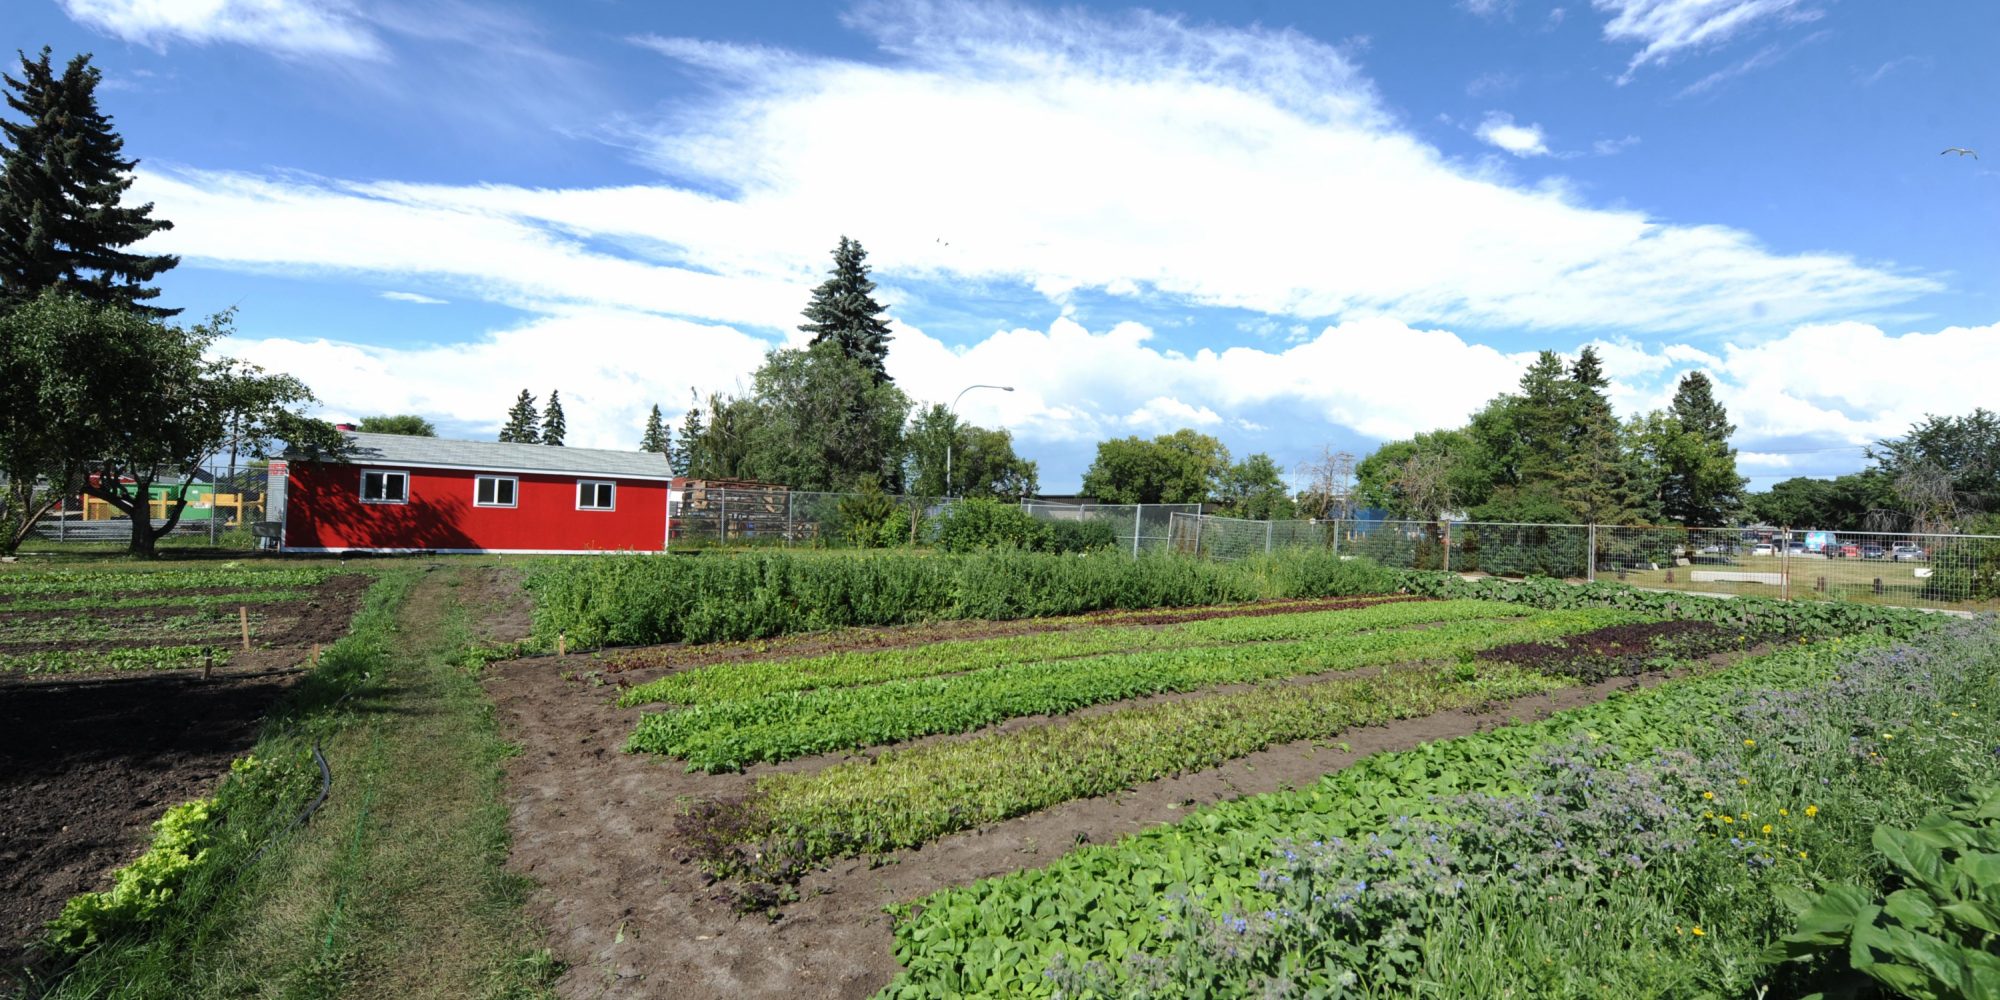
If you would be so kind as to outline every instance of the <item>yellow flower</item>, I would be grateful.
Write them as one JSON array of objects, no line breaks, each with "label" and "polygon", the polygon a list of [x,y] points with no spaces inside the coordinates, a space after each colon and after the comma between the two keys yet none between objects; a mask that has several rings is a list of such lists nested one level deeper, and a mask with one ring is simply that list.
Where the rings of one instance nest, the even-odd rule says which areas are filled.
[{"label": "yellow flower", "polygon": [[1708,818],[1713,819],[1716,815],[1711,811],[1704,811],[1704,818]]},{"label": "yellow flower", "polygon": [[1699,937],[1701,936],[1705,936],[1705,933],[1701,927],[1696,926],[1691,929],[1691,933],[1695,936]]},{"label": "yellow flower", "polygon": [[1712,800],[1714,797],[1714,793],[1711,791],[1705,791],[1703,794],[1703,798],[1706,800]]},{"label": "yellow flower", "polygon": [[1807,817],[1815,817],[1819,811],[1817,805],[1809,805],[1804,812]]},{"label": "yellow flower", "polygon": [[1749,778],[1740,778],[1739,781],[1739,785],[1746,786],[1750,783]]},{"label": "yellow flower", "polygon": [[1882,738],[1885,740],[1892,740],[1895,738],[1893,733],[1882,733]]},{"label": "yellow flower", "polygon": [[1735,819],[1731,816],[1725,813],[1721,818],[1725,824],[1733,824]]},{"label": "yellow flower", "polygon": [[1788,816],[1789,814],[1788,809],[1780,808],[1779,813],[1780,816]]},{"label": "yellow flower", "polygon": [[1743,741],[1745,746],[1749,747],[1753,747],[1756,745],[1756,741],[1751,738],[1747,738]]},{"label": "yellow flower", "polygon": [[1955,718],[1959,717],[1961,713],[1954,711],[1950,713],[1950,717]]},{"label": "yellow flower", "polygon": [[1772,833],[1774,828],[1771,824],[1764,824],[1761,831],[1766,834]]},{"label": "yellow flower", "polygon": [[1808,852],[1802,850],[1798,852],[1798,857],[1801,859],[1806,859],[1808,856]]}]

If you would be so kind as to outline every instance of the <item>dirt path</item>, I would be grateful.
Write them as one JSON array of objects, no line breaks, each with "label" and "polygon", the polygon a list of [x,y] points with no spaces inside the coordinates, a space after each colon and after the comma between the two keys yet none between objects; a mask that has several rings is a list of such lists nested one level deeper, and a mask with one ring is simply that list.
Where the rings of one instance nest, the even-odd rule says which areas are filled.
[{"label": "dirt path", "polygon": [[[537,881],[529,906],[570,968],[557,987],[564,997],[865,997],[884,986],[897,970],[884,905],[994,875],[1049,863],[1081,842],[1102,842],[1183,816],[1193,806],[1309,783],[1364,756],[1532,719],[1602,699],[1614,690],[1661,680],[1630,678],[1514,701],[1491,713],[1454,712],[1344,733],[1345,752],[1311,740],[1275,747],[1213,770],[1148,783],[1116,796],[1072,802],[1021,818],[951,836],[874,868],[864,861],[842,861],[806,880],[780,920],[736,916],[695,866],[677,863],[673,821],[680,796],[725,794],[745,789],[753,774],[694,775],[670,759],[619,752],[639,713],[613,706],[617,688],[593,673],[577,674],[588,662],[541,659],[498,665],[487,682],[504,736],[524,750],[509,766],[514,867]],[[810,769],[827,763],[823,758],[782,764],[783,769]]]}]

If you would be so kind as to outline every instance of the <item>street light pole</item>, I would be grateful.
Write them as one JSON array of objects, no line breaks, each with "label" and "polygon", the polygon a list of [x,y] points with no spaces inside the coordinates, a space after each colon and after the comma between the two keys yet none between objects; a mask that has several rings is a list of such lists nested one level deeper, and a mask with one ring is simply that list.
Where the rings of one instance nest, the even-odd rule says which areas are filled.
[{"label": "street light pole", "polygon": [[[953,449],[956,433],[955,418],[948,427],[947,452],[947,459],[943,489],[944,496],[949,497],[952,485],[952,467]],[[1012,392],[1015,387],[984,384],[975,384],[966,387],[959,392],[946,411],[949,418],[955,416],[955,407],[964,394],[974,389],[986,388]]]}]

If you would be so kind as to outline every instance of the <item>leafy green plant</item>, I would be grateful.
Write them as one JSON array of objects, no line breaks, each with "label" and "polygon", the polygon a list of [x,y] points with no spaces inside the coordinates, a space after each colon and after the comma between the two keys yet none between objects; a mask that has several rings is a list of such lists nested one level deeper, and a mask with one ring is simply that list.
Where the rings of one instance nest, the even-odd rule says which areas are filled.
[{"label": "leafy green plant", "polygon": [[782,692],[865,685],[884,681],[964,672],[1013,664],[1145,650],[1325,638],[1373,629],[1459,621],[1525,617],[1532,612],[1517,605],[1480,601],[1396,601],[1347,608],[1252,617],[1224,617],[1157,627],[1111,625],[997,638],[940,642],[923,646],[871,651],[848,651],[793,659],[721,663],[670,674],[627,690],[618,701],[623,708],[652,703],[694,705],[753,699]]},{"label": "leafy green plant", "polygon": [[1018,505],[983,497],[971,497],[953,504],[940,516],[937,543],[946,552],[962,553],[998,549],[1037,550],[1047,548],[1047,533],[1043,523],[1035,519]]},{"label": "leafy green plant", "polygon": [[112,936],[154,918],[171,901],[180,885],[208,859],[215,800],[203,799],[171,807],[153,826],[156,835],[147,851],[116,874],[113,887],[109,891],[84,893],[68,900],[59,916],[48,925],[47,942],[52,951],[64,955],[75,955]]},{"label": "leafy green plant", "polygon": [[1834,885],[1818,895],[1790,888],[1781,897],[1797,916],[1797,930],[1772,951],[1773,960],[1844,962],[1848,969],[1916,1000],[1970,1000],[2000,996],[2000,786],[1988,786],[1955,807],[1928,815],[1912,830],[1876,825],[1870,842],[1890,869],[1892,883],[1903,886],[1885,895],[1855,885]]}]

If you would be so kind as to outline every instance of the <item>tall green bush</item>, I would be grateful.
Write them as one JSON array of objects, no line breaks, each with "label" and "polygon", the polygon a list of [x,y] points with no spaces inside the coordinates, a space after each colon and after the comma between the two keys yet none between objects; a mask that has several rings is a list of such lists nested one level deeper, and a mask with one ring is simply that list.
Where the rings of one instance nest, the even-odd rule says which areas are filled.
[{"label": "tall green bush", "polygon": [[532,570],[526,583],[536,598],[534,636],[548,646],[562,633],[576,647],[748,639],[848,626],[876,626],[949,619],[999,620],[1073,614],[1102,610],[1210,605],[1277,597],[1318,597],[1390,592],[1396,580],[1371,562],[1297,550],[1224,565],[1165,554],[1134,558],[1121,552],[1074,555],[1001,550],[972,554],[897,552],[858,554],[768,552],[688,557],[626,556],[546,561]]}]

